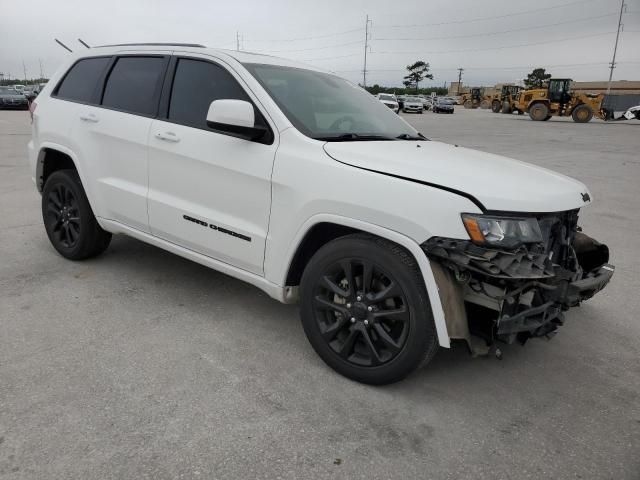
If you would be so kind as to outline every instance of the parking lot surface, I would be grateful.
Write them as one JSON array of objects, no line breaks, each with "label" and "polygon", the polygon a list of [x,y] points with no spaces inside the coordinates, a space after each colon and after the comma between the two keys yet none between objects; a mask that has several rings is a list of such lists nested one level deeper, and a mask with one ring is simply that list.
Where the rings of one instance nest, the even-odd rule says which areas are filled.
[{"label": "parking lot surface", "polygon": [[214,478],[509,479],[640,479],[640,257],[638,253],[640,194],[639,122],[577,124],[560,118],[538,123],[522,117],[456,108],[455,115],[405,115],[406,119],[428,137],[532,162],[578,178],[589,186],[596,202],[581,213],[585,232],[609,245],[617,270],[611,284],[597,297],[568,313],[566,324],[553,339],[503,347],[504,358],[471,358],[462,344],[440,352],[428,366],[399,384],[376,388],[351,382],[329,369],[310,348],[300,324],[297,307],[279,304],[249,285],[126,237],[115,237],[107,253],[93,260],[75,263],[62,259],[49,244],[40,217],[39,199],[26,164],[26,145],[31,135],[27,112],[0,112],[0,477],[4,479]]}]

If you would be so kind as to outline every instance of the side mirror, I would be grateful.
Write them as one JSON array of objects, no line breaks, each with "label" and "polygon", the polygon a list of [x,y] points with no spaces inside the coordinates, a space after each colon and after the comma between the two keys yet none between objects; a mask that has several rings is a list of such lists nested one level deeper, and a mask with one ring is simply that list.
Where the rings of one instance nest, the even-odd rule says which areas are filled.
[{"label": "side mirror", "polygon": [[231,99],[214,100],[210,105],[207,115],[207,125],[214,130],[230,134],[230,135],[251,140],[257,140],[263,137],[268,130],[264,127],[255,125],[255,117],[253,105],[247,101]]}]

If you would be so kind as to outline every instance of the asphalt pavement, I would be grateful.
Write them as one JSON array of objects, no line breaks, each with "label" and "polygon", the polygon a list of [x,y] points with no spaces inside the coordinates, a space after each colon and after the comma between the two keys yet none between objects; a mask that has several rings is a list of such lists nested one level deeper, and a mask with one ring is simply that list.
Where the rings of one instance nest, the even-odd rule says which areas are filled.
[{"label": "asphalt pavement", "polygon": [[401,383],[375,388],[351,382],[329,369],[312,350],[302,331],[297,307],[278,304],[256,288],[133,239],[117,236],[104,256],[85,262],[69,262],[58,255],[48,242],[40,217],[40,201],[25,161],[30,128],[27,112],[0,112],[0,479],[173,479],[177,478],[264,479],[586,479],[639,480],[640,476],[640,226],[640,122],[578,124],[560,119],[537,123],[523,117],[457,108],[455,115],[424,114],[403,116],[429,138],[511,156],[574,176],[589,185],[595,201],[580,216],[585,232],[609,245],[617,272],[607,289],[567,315],[567,323],[553,339],[503,347],[503,359],[470,357],[463,345],[441,350],[428,366]]}]

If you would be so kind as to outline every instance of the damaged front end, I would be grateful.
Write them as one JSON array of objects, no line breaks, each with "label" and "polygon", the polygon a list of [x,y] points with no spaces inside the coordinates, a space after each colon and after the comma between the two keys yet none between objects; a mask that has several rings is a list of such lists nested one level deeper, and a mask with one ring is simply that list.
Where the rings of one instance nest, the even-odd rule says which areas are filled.
[{"label": "damaged front end", "polygon": [[[529,338],[552,335],[564,320],[563,312],[589,298],[605,287],[613,275],[614,267],[608,264],[609,256],[608,248],[583,233],[577,224],[578,210],[560,213],[537,215],[533,217],[491,217],[486,222],[483,216],[463,220],[472,240],[464,240],[434,237],[422,244],[423,249],[432,262],[435,277],[439,287],[450,337],[466,339],[474,353],[480,353],[497,340],[510,343],[517,340],[523,343]],[[479,342],[477,336],[485,341]]]}]

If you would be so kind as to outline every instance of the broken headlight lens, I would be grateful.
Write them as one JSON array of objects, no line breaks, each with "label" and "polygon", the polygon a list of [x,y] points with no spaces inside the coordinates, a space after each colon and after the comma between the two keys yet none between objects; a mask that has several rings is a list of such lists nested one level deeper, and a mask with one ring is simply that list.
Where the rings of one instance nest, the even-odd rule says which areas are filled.
[{"label": "broken headlight lens", "polygon": [[463,214],[462,219],[466,229],[471,239],[478,244],[488,244],[508,248],[512,248],[524,243],[531,243],[542,242],[542,236],[538,222],[536,218],[530,218],[506,217]]}]

